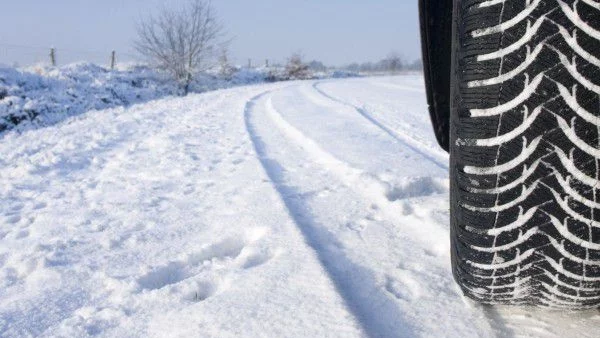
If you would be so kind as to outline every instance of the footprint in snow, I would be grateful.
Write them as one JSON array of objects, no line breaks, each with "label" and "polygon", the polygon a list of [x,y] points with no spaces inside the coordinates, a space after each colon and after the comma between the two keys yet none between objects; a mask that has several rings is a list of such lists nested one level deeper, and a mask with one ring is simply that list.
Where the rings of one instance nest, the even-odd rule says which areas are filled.
[{"label": "footprint in snow", "polygon": [[390,276],[386,276],[386,280],[385,287],[386,291],[393,295],[396,299],[407,301],[411,301],[415,299],[420,298],[422,291],[421,287],[417,279],[408,271],[401,271],[395,275],[395,277]]},{"label": "footprint in snow", "polygon": [[172,293],[180,294],[182,299],[187,301],[194,302],[200,302],[204,301],[223,289],[223,286],[219,283],[209,280],[203,280],[201,281],[193,281],[182,286],[173,289]]},{"label": "footprint in snow", "polygon": [[345,224],[345,227],[349,230],[356,233],[358,235],[362,238],[362,234],[369,225],[370,220],[368,216],[364,219],[360,220],[356,222],[349,222]]},{"label": "footprint in snow", "polygon": [[245,248],[242,252],[239,258],[241,262],[240,261],[240,266],[244,269],[251,269],[257,267],[266,263],[272,259],[274,255],[271,251],[266,249],[250,248]]},{"label": "footprint in snow", "polygon": [[24,208],[24,204],[20,203],[18,203],[13,205],[8,209],[11,211],[16,212],[20,211]]},{"label": "footprint in snow", "polygon": [[188,255],[185,259],[174,261],[162,266],[156,268],[139,278],[137,282],[140,287],[145,290],[154,290],[178,283],[195,275],[211,265],[214,260],[232,260],[238,257],[246,244],[245,241],[238,238],[230,238],[211,245],[196,253]]},{"label": "footprint in snow", "polygon": [[7,217],[6,218],[6,222],[9,224],[14,224],[18,223],[21,219],[21,216],[19,215],[12,215]]},{"label": "footprint in snow", "polygon": [[443,193],[448,191],[447,186],[439,179],[431,177],[417,177],[408,179],[400,185],[389,187],[386,196],[389,201],[392,202],[405,199],[428,196],[436,194]]},{"label": "footprint in snow", "polygon": [[247,269],[255,268],[266,263],[277,254],[266,248],[257,248],[250,245],[264,237],[267,232],[267,228],[255,228],[247,232],[245,236],[231,237],[208,246],[198,252],[188,255],[184,258],[155,268],[137,279],[137,283],[142,290],[157,290],[169,287],[169,293],[180,295],[183,300],[197,302],[204,300],[229,286],[228,277],[218,277],[211,273],[206,274],[202,273],[213,271],[215,265],[221,268],[225,267]]},{"label": "footprint in snow", "polygon": [[15,236],[16,239],[23,239],[29,237],[30,233],[28,230],[19,230]]},{"label": "footprint in snow", "polygon": [[47,207],[47,203],[45,202],[38,202],[40,203],[36,203],[33,207],[34,210],[38,210],[45,209]]}]

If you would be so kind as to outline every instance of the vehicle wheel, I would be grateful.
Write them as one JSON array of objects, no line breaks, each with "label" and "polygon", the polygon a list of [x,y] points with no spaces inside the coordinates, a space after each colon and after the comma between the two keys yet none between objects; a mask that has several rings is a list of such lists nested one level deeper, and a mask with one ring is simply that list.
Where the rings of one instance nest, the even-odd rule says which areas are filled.
[{"label": "vehicle wheel", "polygon": [[598,307],[600,300],[600,3],[596,0],[455,0],[453,44],[451,135],[451,220],[453,273],[466,296],[487,304],[523,304],[575,309]]}]

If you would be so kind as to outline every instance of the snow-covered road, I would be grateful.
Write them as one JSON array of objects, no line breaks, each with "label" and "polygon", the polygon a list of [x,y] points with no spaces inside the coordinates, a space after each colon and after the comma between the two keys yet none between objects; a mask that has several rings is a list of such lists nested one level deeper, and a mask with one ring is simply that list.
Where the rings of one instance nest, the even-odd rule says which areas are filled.
[{"label": "snow-covered road", "polygon": [[172,98],[125,108],[91,112],[52,127],[4,135],[0,142],[0,336],[219,337],[486,337],[495,336],[596,337],[600,312],[564,313],[502,307],[486,308],[462,299],[451,277],[449,251],[447,154],[438,149],[428,121],[421,76],[391,77],[282,83],[237,88],[181,98]]}]

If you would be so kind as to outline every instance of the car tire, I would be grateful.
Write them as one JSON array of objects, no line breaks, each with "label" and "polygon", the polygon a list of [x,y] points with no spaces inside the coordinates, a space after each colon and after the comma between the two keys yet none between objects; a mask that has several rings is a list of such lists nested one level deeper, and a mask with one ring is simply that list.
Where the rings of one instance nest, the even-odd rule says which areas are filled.
[{"label": "car tire", "polygon": [[450,129],[451,231],[453,274],[466,296],[486,304],[536,305],[572,309],[596,308],[600,303],[600,3],[595,0],[455,0],[453,33]]}]

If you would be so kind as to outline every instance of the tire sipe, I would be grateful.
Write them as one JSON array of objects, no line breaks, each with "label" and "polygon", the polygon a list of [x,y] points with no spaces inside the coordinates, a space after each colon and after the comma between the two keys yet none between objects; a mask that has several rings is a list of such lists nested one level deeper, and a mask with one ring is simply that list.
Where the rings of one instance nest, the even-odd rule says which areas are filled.
[{"label": "tire sipe", "polygon": [[482,303],[536,305],[570,309],[597,308],[600,303],[600,0],[455,0],[453,33],[450,146],[452,264],[455,278],[467,296]]}]

